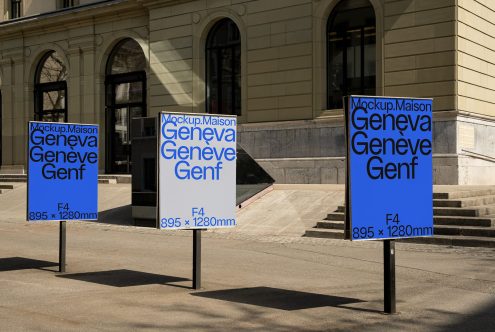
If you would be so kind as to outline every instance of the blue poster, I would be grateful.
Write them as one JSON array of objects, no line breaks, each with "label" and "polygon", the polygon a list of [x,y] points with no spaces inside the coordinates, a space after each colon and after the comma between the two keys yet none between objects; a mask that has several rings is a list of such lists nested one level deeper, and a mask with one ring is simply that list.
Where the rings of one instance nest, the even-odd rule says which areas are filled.
[{"label": "blue poster", "polygon": [[433,235],[432,138],[432,99],[424,99],[359,96],[350,96],[347,101],[346,114],[348,160],[347,199],[346,205],[347,237],[353,240],[362,240],[408,238]]},{"label": "blue poster", "polygon": [[98,220],[98,125],[92,125],[41,122],[29,122],[28,135],[28,166],[27,221],[52,220]]}]

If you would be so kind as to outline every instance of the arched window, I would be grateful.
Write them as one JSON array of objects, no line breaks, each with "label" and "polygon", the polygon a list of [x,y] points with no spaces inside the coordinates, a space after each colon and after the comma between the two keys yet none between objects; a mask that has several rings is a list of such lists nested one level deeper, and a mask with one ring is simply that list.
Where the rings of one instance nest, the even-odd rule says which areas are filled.
[{"label": "arched window", "polygon": [[241,43],[239,30],[236,25],[232,20],[225,18],[216,23],[208,34],[206,45],[206,104],[208,113],[223,114],[241,115]]},{"label": "arched window", "polygon": [[373,8],[368,0],[346,0],[340,2],[332,12],[327,22],[327,105],[328,109],[343,108],[342,97],[350,94],[371,95],[376,94],[376,22]]},{"label": "arched window", "polygon": [[135,40],[129,38],[123,40],[116,45],[112,51],[107,62],[105,83],[106,89],[106,101],[107,147],[108,151],[106,164],[108,173],[131,173],[131,119],[146,116],[146,58],[140,46]]},{"label": "arched window", "polygon": [[67,68],[62,59],[56,51],[50,51],[44,55],[40,62],[36,71],[35,80],[35,120],[53,122],[67,122],[68,118],[67,111],[67,85],[66,80],[68,76]]}]

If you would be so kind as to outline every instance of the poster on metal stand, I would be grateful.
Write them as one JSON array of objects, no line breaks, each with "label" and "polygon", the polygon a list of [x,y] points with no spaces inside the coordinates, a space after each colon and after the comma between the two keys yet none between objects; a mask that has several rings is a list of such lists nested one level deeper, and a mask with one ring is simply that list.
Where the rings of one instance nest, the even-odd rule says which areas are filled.
[{"label": "poster on metal stand", "polygon": [[345,237],[353,241],[376,240],[384,240],[384,283],[385,313],[396,313],[395,288],[395,239],[433,236],[432,126],[433,122],[432,115],[433,99],[366,96],[349,96],[344,99],[347,146],[346,209]]},{"label": "poster on metal stand", "polygon": [[65,272],[66,266],[66,221],[73,220],[98,220],[98,125],[61,123],[30,121],[28,125],[27,166],[28,171],[26,220],[30,222],[54,221],[60,221],[59,242],[59,272]]},{"label": "poster on metal stand", "polygon": [[236,226],[235,206],[236,202],[236,156],[237,116],[162,112],[158,116],[158,170],[157,228],[164,230],[193,230],[193,289],[201,289],[201,231],[211,228],[227,228]]}]

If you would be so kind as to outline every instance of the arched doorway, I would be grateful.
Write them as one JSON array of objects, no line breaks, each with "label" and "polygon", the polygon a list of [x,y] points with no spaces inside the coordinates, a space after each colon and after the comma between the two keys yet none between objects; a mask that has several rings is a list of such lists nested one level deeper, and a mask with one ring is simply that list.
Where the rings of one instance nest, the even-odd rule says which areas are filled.
[{"label": "arched doorway", "polygon": [[34,118],[38,121],[57,122],[68,122],[67,97],[67,85],[66,80],[68,76],[68,72],[67,67],[60,56],[56,51],[50,51],[43,56],[38,65],[35,76],[34,98],[35,114]]},{"label": "arched doorway", "polygon": [[140,45],[134,40],[129,38],[123,40],[116,45],[112,51],[107,62],[106,71],[105,87],[106,91],[106,108],[107,148],[106,173],[122,173],[127,174],[131,172],[131,141],[132,137],[131,126],[131,118],[146,117],[146,59]]},{"label": "arched doorway", "polygon": [[211,113],[220,114],[241,115],[241,42],[239,29],[231,19],[226,18],[217,22],[212,28],[208,35],[206,42],[206,91],[207,107],[206,112]]},{"label": "arched doorway", "polygon": [[334,109],[343,108],[342,101],[343,96],[354,94],[365,95],[376,95],[376,21],[373,7],[368,0],[346,0],[339,2],[330,15],[327,22],[327,109]]}]

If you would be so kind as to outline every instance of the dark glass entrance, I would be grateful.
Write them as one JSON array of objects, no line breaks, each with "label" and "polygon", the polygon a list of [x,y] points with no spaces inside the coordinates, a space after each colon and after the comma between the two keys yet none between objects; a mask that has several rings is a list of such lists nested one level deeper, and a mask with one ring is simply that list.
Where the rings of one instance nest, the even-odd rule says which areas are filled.
[{"label": "dark glass entrance", "polygon": [[223,19],[214,25],[208,36],[206,44],[206,80],[207,113],[241,115],[241,42],[239,30],[234,22],[229,19]]},{"label": "dark glass entrance", "polygon": [[112,75],[108,76],[106,81],[107,99],[106,107],[107,127],[107,173],[123,173],[127,174],[131,172],[131,139],[132,135],[130,123],[133,118],[146,117],[146,97],[144,92],[146,91],[146,76],[145,72],[135,72],[133,73]]},{"label": "dark glass entrance", "polygon": [[355,94],[362,95],[375,95],[376,91],[376,21],[373,7],[368,0],[346,0],[339,3],[332,12],[327,23],[327,105],[328,109],[337,109],[343,107],[342,100],[343,96]]},{"label": "dark glass entrance", "polygon": [[106,144],[107,151],[106,156],[106,173],[122,173],[127,174],[131,173],[132,162],[131,155],[131,143],[132,139],[131,124],[131,119],[143,117],[147,116],[146,107],[146,59],[140,46],[134,39],[124,39],[115,46],[109,57],[106,70],[107,74],[105,82],[106,90],[106,131],[107,135]]}]

